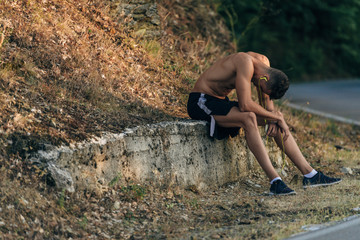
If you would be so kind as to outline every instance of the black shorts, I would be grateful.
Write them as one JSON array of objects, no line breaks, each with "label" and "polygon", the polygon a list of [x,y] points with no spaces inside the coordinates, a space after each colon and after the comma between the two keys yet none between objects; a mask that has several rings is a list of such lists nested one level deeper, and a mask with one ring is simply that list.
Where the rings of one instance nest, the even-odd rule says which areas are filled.
[{"label": "black shorts", "polygon": [[228,114],[233,107],[238,107],[238,102],[234,101],[230,101],[227,96],[225,99],[221,99],[202,93],[190,93],[188,102],[187,106],[187,110],[190,118],[197,120],[204,120],[210,123],[210,136],[219,139],[230,137],[228,136],[235,137],[239,132],[240,127],[232,128],[226,128],[218,126],[214,120],[213,115],[222,115],[224,116]]}]

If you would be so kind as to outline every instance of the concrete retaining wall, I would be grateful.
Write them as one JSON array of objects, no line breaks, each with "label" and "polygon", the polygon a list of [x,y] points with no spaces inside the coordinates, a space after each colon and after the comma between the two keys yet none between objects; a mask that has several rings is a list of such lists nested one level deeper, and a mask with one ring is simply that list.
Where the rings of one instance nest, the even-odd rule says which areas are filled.
[{"label": "concrete retaining wall", "polygon": [[[253,169],[259,170],[259,166],[251,153],[246,146],[244,136],[239,136],[231,139],[223,140],[211,139],[208,135],[208,126],[204,121],[189,121],[167,122],[128,129],[120,134],[106,134],[100,138],[91,140],[68,147],[58,147],[48,151],[40,151],[30,160],[44,164],[54,179],[58,188],[64,188],[71,192],[77,189],[97,189],[107,185],[112,181],[132,181],[136,183],[150,181],[155,184],[176,185],[182,187],[195,186],[200,190],[218,187],[226,183],[236,181],[245,176]],[[273,148],[273,144],[267,144],[272,161],[277,165],[281,165],[281,153]]]}]

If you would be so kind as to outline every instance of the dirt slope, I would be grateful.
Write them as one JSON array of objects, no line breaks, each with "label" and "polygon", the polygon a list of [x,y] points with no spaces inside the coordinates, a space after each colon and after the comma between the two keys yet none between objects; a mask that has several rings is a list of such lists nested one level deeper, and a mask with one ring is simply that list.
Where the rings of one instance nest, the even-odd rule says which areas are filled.
[{"label": "dirt slope", "polygon": [[[1,1],[0,6],[1,17],[0,23],[3,39],[0,52],[0,93],[1,97],[0,134],[12,140],[11,152],[24,155],[23,147],[30,151],[40,148],[43,143],[55,143],[80,140],[103,131],[120,132],[126,127],[172,119],[187,117],[185,107],[188,92],[199,73],[213,60],[231,48],[226,30],[213,10],[208,6],[187,1],[180,4],[172,1],[161,1],[158,5],[158,13],[161,20],[161,28],[160,35],[151,39],[144,39],[132,33],[137,29],[130,29],[126,23],[126,19],[118,12],[120,1],[54,1]],[[210,11],[213,15],[206,15]]]}]

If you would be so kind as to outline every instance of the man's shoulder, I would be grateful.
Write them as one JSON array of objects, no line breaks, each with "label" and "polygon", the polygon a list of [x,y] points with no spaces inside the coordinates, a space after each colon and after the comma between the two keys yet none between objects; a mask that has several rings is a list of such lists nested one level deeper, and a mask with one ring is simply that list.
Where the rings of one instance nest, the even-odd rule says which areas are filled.
[{"label": "man's shoulder", "polygon": [[270,66],[270,64],[269,60],[265,55],[254,52],[248,51],[250,52],[246,52],[246,54],[247,54],[253,58],[253,59],[257,59],[254,61],[259,61],[267,65],[268,66]]},{"label": "man's shoulder", "polygon": [[238,53],[234,53],[230,55],[232,58],[250,58],[252,57],[251,54],[250,54],[247,52],[236,52]]},{"label": "man's shoulder", "polygon": [[235,69],[239,70],[240,67],[240,69],[247,68],[253,65],[254,61],[253,62],[254,58],[253,57],[245,52],[237,52],[239,53],[235,53],[229,56],[229,59],[232,63]]},{"label": "man's shoulder", "polygon": [[247,53],[245,52],[239,52],[235,53],[229,56],[230,60],[236,63],[240,61],[240,62],[249,61],[247,62],[252,61],[253,57]]}]

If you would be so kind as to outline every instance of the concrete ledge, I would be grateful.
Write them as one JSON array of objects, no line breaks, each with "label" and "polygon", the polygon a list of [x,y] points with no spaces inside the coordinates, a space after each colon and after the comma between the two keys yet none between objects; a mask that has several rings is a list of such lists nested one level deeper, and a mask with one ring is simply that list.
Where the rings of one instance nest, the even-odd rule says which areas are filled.
[{"label": "concrete ledge", "polygon": [[[244,135],[225,140],[216,140],[209,137],[207,124],[202,121],[185,120],[176,122],[165,122],[128,129],[124,132],[119,134],[104,134],[101,138],[97,138],[71,146],[56,147],[48,151],[40,151],[30,159],[33,161],[44,164],[56,182],[57,187],[66,189],[71,192],[77,189],[97,189],[108,185],[112,181],[132,181],[138,183],[149,181],[161,185],[173,185],[184,187],[194,185],[200,190],[218,187],[229,182],[236,181],[249,174],[249,170],[260,169],[253,156],[246,146]],[[273,144],[268,144],[271,159],[277,165],[281,165],[281,153],[273,147]]]}]

